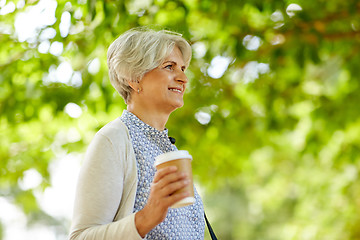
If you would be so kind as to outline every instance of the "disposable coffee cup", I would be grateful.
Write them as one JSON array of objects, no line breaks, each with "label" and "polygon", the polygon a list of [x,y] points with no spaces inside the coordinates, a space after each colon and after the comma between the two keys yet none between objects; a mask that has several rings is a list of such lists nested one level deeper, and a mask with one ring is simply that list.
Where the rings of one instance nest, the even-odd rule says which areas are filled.
[{"label": "disposable coffee cup", "polygon": [[177,208],[187,206],[195,203],[193,183],[192,169],[191,165],[192,157],[186,150],[179,150],[165,153],[160,155],[155,158],[155,166],[157,170],[159,170],[165,167],[172,166],[176,166],[179,172],[184,172],[189,176],[190,182],[187,186],[175,192],[178,193],[188,191],[192,194],[191,195],[177,202],[170,207],[173,208]]}]

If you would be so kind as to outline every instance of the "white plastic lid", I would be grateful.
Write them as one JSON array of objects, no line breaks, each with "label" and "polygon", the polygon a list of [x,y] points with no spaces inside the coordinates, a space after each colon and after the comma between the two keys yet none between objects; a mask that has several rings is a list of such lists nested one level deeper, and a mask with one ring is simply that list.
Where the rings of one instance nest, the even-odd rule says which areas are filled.
[{"label": "white plastic lid", "polygon": [[190,155],[188,151],[184,150],[177,150],[179,151],[174,151],[165,153],[160,155],[155,158],[155,162],[154,165],[156,166],[161,164],[172,160],[185,158],[188,159],[192,160],[192,156]]}]

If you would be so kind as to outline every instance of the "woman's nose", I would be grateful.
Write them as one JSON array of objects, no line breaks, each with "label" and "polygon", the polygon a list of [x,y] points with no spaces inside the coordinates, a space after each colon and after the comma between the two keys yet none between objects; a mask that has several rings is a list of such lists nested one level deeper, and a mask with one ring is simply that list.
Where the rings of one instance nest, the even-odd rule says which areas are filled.
[{"label": "woman's nose", "polygon": [[184,71],[182,70],[177,70],[176,78],[175,80],[182,83],[186,84],[188,81],[188,79]]}]

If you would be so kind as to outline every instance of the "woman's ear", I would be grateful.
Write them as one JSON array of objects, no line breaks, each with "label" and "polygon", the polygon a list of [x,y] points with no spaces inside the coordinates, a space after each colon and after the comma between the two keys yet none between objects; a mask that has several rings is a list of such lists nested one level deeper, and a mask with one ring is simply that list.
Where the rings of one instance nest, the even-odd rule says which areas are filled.
[{"label": "woman's ear", "polygon": [[128,83],[128,84],[136,93],[137,89],[139,89],[139,82],[138,81],[134,82],[129,80]]},{"label": "woman's ear", "polygon": [[129,86],[131,87],[133,91],[138,93],[139,94],[142,90],[140,82],[138,81],[132,82],[134,81],[128,81]]}]

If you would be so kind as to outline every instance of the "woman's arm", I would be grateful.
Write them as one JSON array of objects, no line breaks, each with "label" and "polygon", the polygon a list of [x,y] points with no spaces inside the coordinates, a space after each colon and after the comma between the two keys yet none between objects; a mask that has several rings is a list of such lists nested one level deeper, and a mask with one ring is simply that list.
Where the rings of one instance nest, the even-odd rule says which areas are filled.
[{"label": "woman's arm", "polygon": [[[79,176],[76,194],[70,240],[92,239],[97,240],[130,239],[141,239],[135,225],[134,214],[131,214],[117,221],[113,222],[121,201],[129,201],[123,196],[124,189],[125,159],[118,159],[122,156],[117,153],[117,150],[109,139],[101,134],[96,134],[86,153],[83,165]],[[130,214],[133,209],[129,209]],[[133,202],[129,206],[133,206]]]}]

